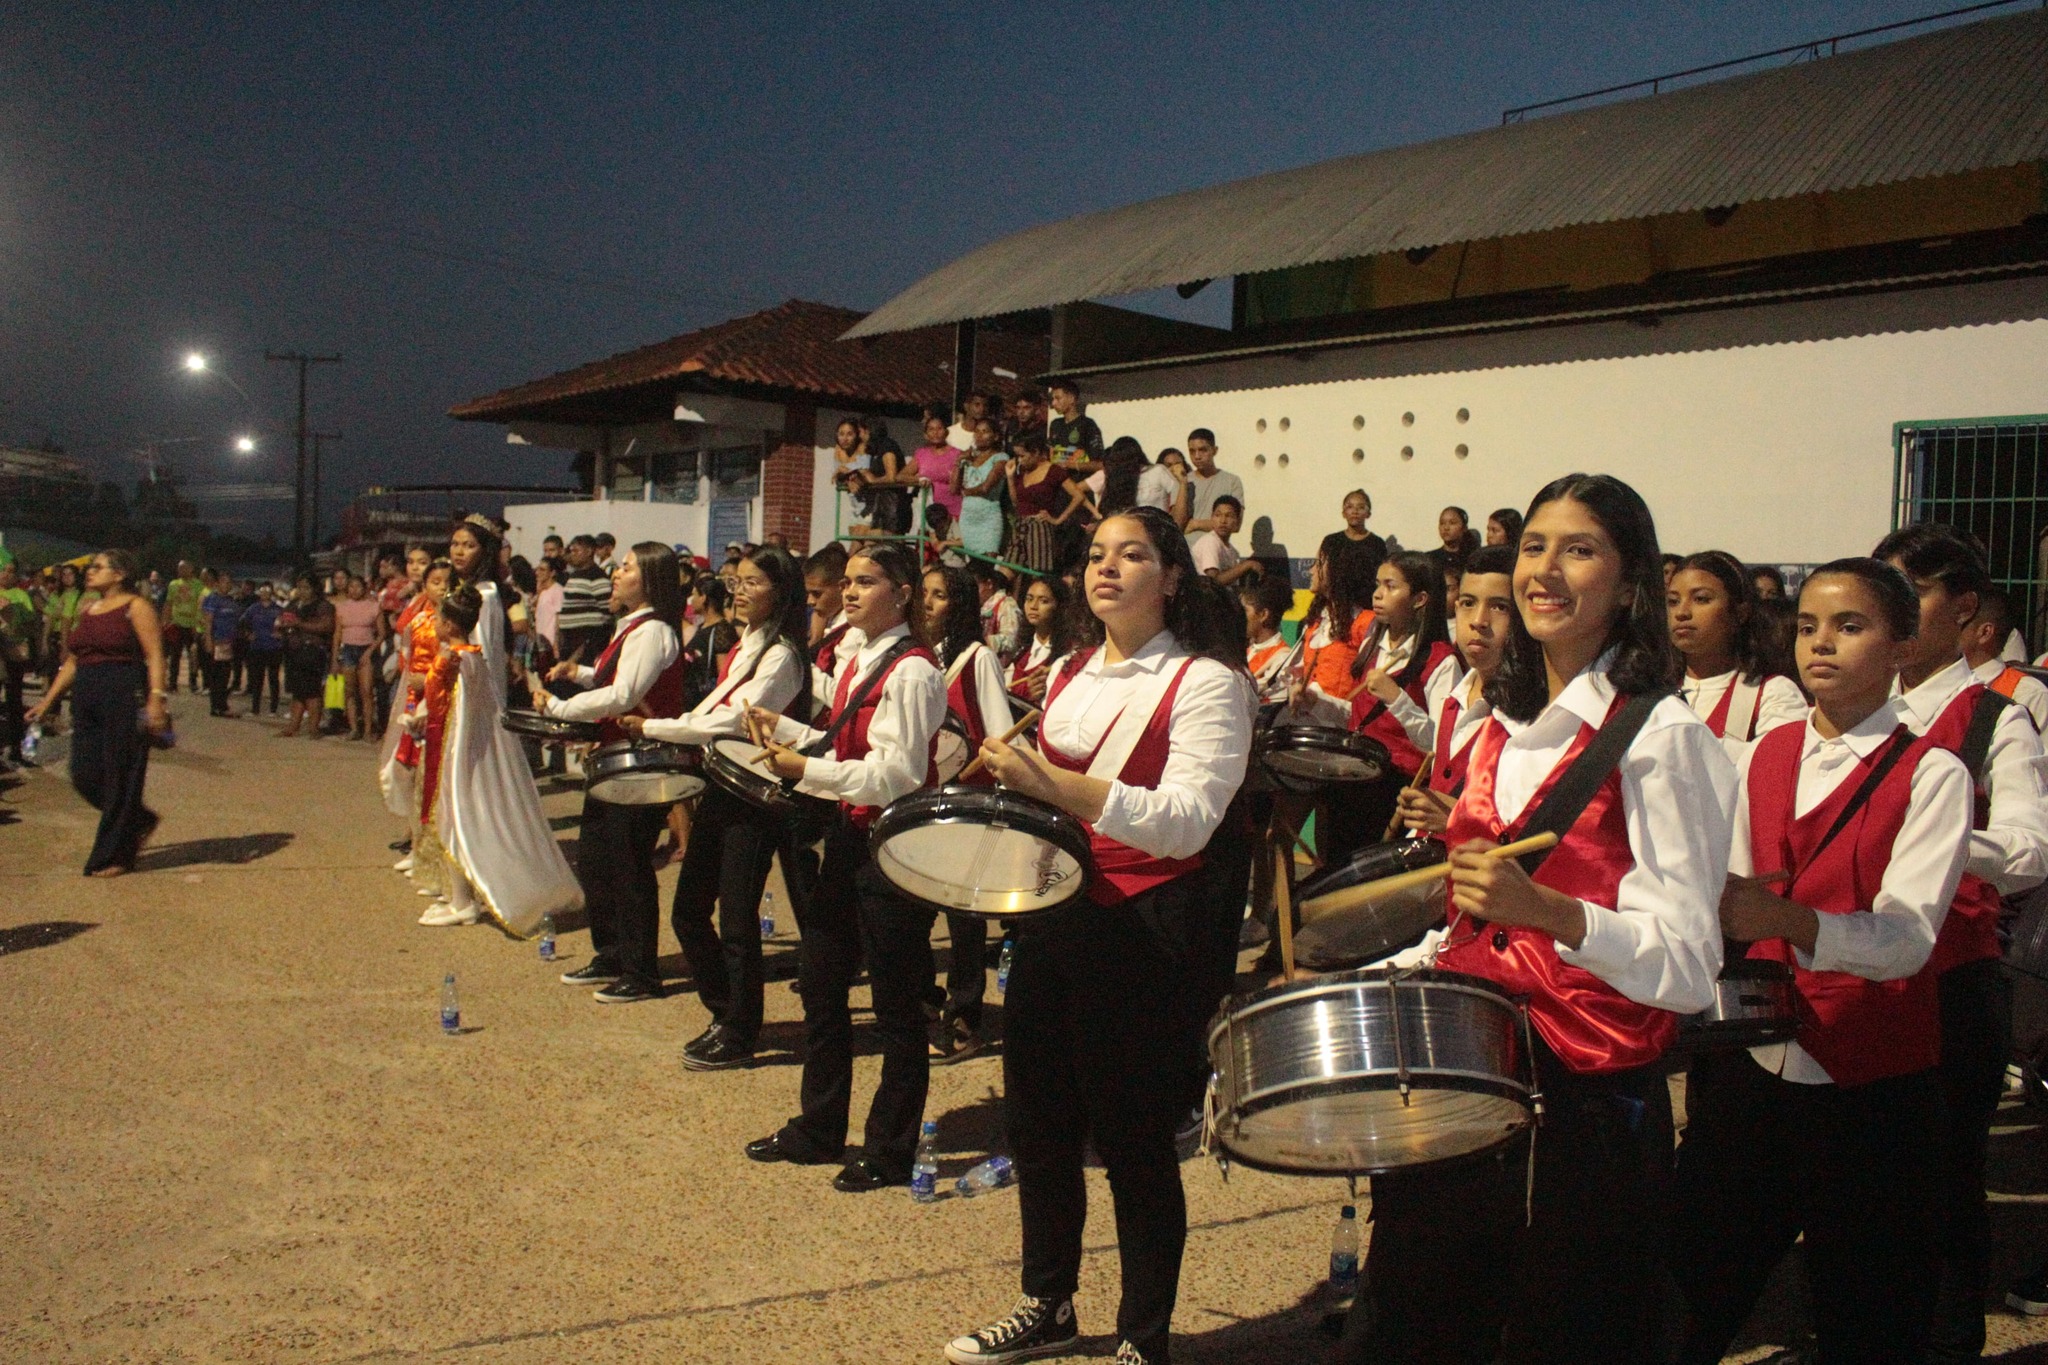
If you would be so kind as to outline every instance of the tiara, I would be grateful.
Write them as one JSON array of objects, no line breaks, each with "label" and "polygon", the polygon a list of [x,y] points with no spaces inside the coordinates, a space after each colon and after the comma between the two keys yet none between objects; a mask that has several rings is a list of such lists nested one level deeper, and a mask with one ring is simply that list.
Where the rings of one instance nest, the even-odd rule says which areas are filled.
[{"label": "tiara", "polygon": [[495,522],[481,513],[471,513],[463,518],[459,525],[471,525],[488,531],[494,536],[499,534]]}]

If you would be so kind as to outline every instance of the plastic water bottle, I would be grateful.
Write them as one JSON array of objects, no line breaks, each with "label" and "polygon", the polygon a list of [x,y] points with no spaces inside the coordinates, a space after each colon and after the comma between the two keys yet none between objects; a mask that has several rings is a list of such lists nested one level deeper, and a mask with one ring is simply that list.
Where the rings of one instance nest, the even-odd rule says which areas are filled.
[{"label": "plastic water bottle", "polygon": [[19,746],[20,755],[26,762],[33,763],[37,761],[41,731],[40,721],[27,726]]},{"label": "plastic water bottle", "polygon": [[955,1186],[956,1193],[965,1199],[1008,1185],[1015,1177],[1014,1165],[1010,1158],[995,1154],[957,1179]]},{"label": "plastic water bottle", "polygon": [[460,1032],[461,1023],[455,976],[452,971],[445,975],[441,990],[440,1021],[443,1034],[454,1035]]},{"label": "plastic water bottle", "polygon": [[1332,1298],[1341,1301],[1355,1297],[1359,1284],[1359,1232],[1355,1206],[1343,1205],[1333,1236],[1328,1283]]},{"label": "plastic water bottle", "polygon": [[927,1120],[922,1124],[921,1134],[914,1160],[910,1186],[911,1196],[917,1202],[924,1203],[935,1202],[938,1198],[936,1185],[937,1165],[935,1151],[937,1126],[935,1121]]},{"label": "plastic water bottle", "polygon": [[538,956],[544,962],[553,962],[557,958],[555,925],[551,915],[544,915],[540,925],[538,944]]},{"label": "plastic water bottle", "polygon": [[997,970],[996,987],[999,994],[1006,994],[1008,981],[1011,973],[1014,953],[1014,939],[1007,937],[1004,940]]},{"label": "plastic water bottle", "polygon": [[775,902],[774,893],[770,890],[763,893],[759,917],[761,938],[766,939],[770,938],[776,933]]}]

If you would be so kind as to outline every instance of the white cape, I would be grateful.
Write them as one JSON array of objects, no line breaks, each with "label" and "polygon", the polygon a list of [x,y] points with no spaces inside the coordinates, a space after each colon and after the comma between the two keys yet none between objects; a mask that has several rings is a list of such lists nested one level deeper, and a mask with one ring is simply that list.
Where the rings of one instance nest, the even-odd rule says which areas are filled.
[{"label": "white cape", "polygon": [[405,732],[402,722],[406,692],[406,679],[402,668],[400,676],[393,684],[387,729],[381,745],[378,774],[380,788],[387,811],[410,822],[416,815],[416,769],[397,762],[396,755],[400,740]]},{"label": "white cape", "polygon": [[543,916],[583,908],[581,887],[564,857],[545,816],[527,760],[518,740],[500,726],[501,705],[489,679],[491,666],[483,653],[462,654],[458,686],[450,707],[437,798],[436,824],[442,845],[465,872],[483,905],[512,933],[525,938],[537,932]]}]

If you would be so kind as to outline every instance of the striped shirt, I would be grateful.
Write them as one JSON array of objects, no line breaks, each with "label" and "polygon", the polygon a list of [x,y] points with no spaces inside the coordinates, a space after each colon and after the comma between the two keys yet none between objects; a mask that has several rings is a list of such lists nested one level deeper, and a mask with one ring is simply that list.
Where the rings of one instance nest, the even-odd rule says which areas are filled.
[{"label": "striped shirt", "polygon": [[612,623],[609,609],[610,580],[602,570],[593,566],[582,570],[570,569],[561,585],[562,595],[555,623],[558,631],[604,629]]}]

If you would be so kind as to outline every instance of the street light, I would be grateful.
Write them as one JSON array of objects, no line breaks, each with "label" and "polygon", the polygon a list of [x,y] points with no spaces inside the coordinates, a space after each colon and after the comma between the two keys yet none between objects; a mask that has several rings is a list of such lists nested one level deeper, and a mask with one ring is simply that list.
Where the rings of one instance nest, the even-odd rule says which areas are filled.
[{"label": "street light", "polygon": [[235,442],[235,450],[242,454],[250,454],[255,452],[257,444],[254,438],[246,434],[237,438]]},{"label": "street light", "polygon": [[194,373],[202,373],[208,369],[208,358],[202,353],[196,351],[187,353],[184,359],[184,369]]}]

